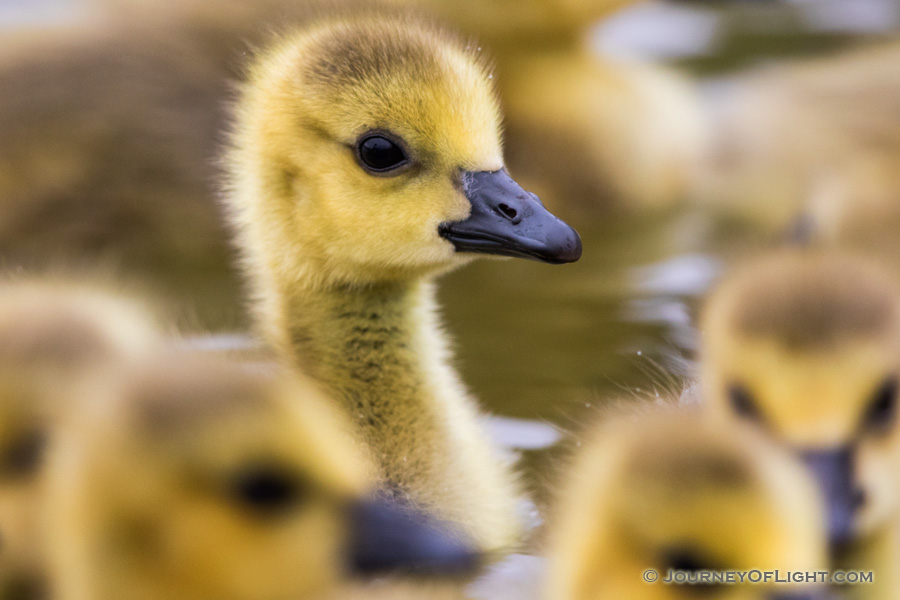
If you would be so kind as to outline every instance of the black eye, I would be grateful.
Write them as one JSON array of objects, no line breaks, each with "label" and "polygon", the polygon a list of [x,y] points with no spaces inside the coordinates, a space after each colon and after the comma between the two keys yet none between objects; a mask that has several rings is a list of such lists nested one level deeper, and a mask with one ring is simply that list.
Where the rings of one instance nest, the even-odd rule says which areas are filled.
[{"label": "black eye", "polygon": [[864,418],[864,426],[877,431],[883,431],[892,425],[896,418],[897,409],[898,382],[896,377],[891,377],[884,381],[873,395]]},{"label": "black eye", "polygon": [[737,384],[731,384],[727,390],[727,394],[730,405],[735,414],[743,418],[759,422],[763,422],[763,417],[756,404],[752,394],[743,385]]},{"label": "black eye", "polygon": [[46,444],[46,437],[42,431],[32,430],[24,433],[7,446],[0,458],[0,470],[6,477],[23,478],[34,474],[41,465]]},{"label": "black eye", "polygon": [[677,571],[694,572],[706,570],[713,570],[715,567],[699,552],[689,547],[679,547],[668,548],[663,553],[663,563],[669,569]]},{"label": "black eye", "polygon": [[717,564],[702,553],[693,548],[685,546],[675,546],[663,552],[662,560],[664,567],[664,573],[667,577],[669,570],[679,572],[684,575],[673,575],[677,581],[681,580],[689,581],[692,594],[701,597],[717,596],[721,585],[712,576],[714,571],[722,571],[722,565]]},{"label": "black eye", "polygon": [[44,600],[50,598],[48,582],[43,579],[39,574],[35,573],[20,572],[20,573],[7,574],[0,590],[0,597],[4,600]]},{"label": "black eye", "polygon": [[360,139],[357,145],[357,154],[360,164],[369,172],[382,174],[389,173],[407,164],[409,160],[403,148],[393,141],[382,135],[370,134]]},{"label": "black eye", "polygon": [[262,515],[273,515],[285,512],[292,508],[303,498],[303,486],[296,476],[280,468],[268,466],[258,466],[242,470],[235,474],[230,483],[230,496],[243,507]]}]

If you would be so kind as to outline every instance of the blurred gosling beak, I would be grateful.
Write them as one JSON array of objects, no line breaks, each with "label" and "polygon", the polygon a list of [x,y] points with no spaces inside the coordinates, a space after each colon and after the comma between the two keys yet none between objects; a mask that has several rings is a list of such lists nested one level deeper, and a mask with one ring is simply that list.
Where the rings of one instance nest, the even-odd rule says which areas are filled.
[{"label": "blurred gosling beak", "polygon": [[479,557],[470,546],[454,538],[427,517],[407,507],[400,507],[382,498],[357,503],[352,507],[350,568],[355,574],[366,575],[397,571],[439,575],[463,575],[473,571],[480,565]]},{"label": "blurred gosling beak", "polygon": [[511,178],[505,169],[492,172],[484,171],[463,173],[463,187],[467,198],[471,204],[471,214],[466,220],[444,223],[439,226],[439,234],[451,242],[458,252],[471,252],[525,258],[555,264],[575,262],[581,257],[582,249],[580,237],[574,229],[546,210],[537,196],[525,190]]},{"label": "blurred gosling beak", "polygon": [[842,448],[835,450],[802,452],[803,460],[817,481],[825,503],[829,544],[833,548],[838,548],[853,541],[855,533],[855,516],[862,504],[863,497],[854,480],[854,460],[853,451],[849,448]]}]

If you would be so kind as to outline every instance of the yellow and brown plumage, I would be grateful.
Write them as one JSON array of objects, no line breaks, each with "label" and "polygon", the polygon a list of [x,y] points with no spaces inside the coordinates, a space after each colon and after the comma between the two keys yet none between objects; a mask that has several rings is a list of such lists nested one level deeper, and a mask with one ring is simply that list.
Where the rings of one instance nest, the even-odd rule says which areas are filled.
[{"label": "yellow and brown plumage", "polygon": [[95,391],[59,435],[50,455],[46,504],[51,543],[53,597],[68,600],[159,600],[165,598],[254,600],[322,597],[354,576],[417,568],[430,572],[461,573],[475,566],[475,555],[436,524],[372,496],[368,465],[349,437],[346,427],[314,386],[293,377],[245,365],[171,350],[164,356],[156,356],[124,370]]},{"label": "yellow and brown plumage", "polygon": [[0,283],[0,537],[3,541],[3,550],[0,554],[0,596],[12,598],[39,598],[48,591],[47,547],[53,533],[46,530],[42,507],[45,491],[45,452],[55,443],[57,429],[95,389],[95,384],[151,350],[162,339],[153,314],[143,303],[115,291],[83,282],[77,284],[63,279],[6,276]]},{"label": "yellow and brown plumage", "polygon": [[[702,597],[740,600],[775,598],[782,594],[814,598],[815,585],[680,585],[663,583],[673,569],[695,577],[699,571],[799,570],[816,571],[826,566],[826,543],[820,503],[814,483],[789,453],[769,443],[750,428],[725,429],[705,421],[695,410],[648,406],[606,416],[588,435],[566,475],[548,525],[548,571],[543,597],[549,600],[597,600],[616,597],[638,600],[675,600]],[[646,578],[647,569],[652,570],[657,579]]]},{"label": "yellow and brown plumage", "polygon": [[[488,72],[478,51],[429,21],[404,13],[365,12],[322,19],[285,36],[263,52],[252,67],[235,110],[237,115],[227,161],[230,177],[226,201],[249,279],[257,325],[265,338],[293,365],[320,381],[355,423],[387,487],[450,522],[484,549],[498,550],[514,546],[521,534],[517,516],[518,487],[503,457],[488,442],[475,405],[448,364],[449,352],[438,324],[433,296],[433,277],[474,260],[475,252],[529,257],[554,263],[576,260],[581,244],[573,230],[553,216],[506,174],[500,145],[500,114]],[[373,138],[397,155],[396,166],[378,171],[366,164],[362,144]]]},{"label": "yellow and brown plumage", "polygon": [[863,258],[836,253],[808,251],[780,253],[754,261],[738,270],[714,293],[706,308],[702,323],[703,338],[701,368],[703,400],[711,417],[721,423],[748,422],[801,455],[816,475],[827,498],[829,530],[838,566],[876,569],[882,572],[874,588],[859,591],[880,598],[894,597],[897,586],[891,574],[900,560],[896,548],[896,527],[900,498],[900,424],[897,420],[897,378],[900,371],[900,296],[889,272]]}]

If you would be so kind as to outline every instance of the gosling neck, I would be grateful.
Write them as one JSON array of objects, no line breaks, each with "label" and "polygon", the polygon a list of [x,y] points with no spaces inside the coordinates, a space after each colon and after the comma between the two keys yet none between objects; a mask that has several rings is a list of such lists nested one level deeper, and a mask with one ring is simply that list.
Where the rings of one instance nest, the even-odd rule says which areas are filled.
[{"label": "gosling neck", "polygon": [[367,426],[390,420],[390,412],[408,412],[412,404],[425,416],[429,411],[428,405],[435,392],[429,386],[426,374],[441,370],[443,346],[434,314],[433,285],[430,279],[422,278],[411,281],[397,281],[364,286],[334,285],[326,287],[295,289],[291,294],[284,290],[281,310],[283,351],[297,366],[323,384],[338,400],[343,402],[351,417],[359,419]]}]

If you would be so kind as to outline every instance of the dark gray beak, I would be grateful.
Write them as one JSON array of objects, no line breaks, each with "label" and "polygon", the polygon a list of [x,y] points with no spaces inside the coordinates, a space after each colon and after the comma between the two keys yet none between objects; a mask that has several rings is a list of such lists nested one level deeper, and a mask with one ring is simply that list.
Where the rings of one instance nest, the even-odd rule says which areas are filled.
[{"label": "dark gray beak", "polygon": [[410,572],[440,575],[462,575],[470,573],[478,567],[480,558],[473,548],[451,535],[436,523],[411,508],[393,503],[386,499],[372,499],[354,505],[351,509],[351,545],[350,568],[354,574],[368,575],[392,572]]},{"label": "dark gray beak", "polygon": [[829,542],[832,548],[839,548],[853,541],[855,533],[855,517],[863,501],[863,494],[857,487],[854,475],[854,453],[849,447],[835,450],[802,452],[801,456],[817,481],[825,502]]},{"label": "dark gray beak", "polygon": [[457,251],[489,254],[525,258],[555,264],[575,262],[581,257],[582,249],[580,237],[574,229],[547,211],[537,196],[523,189],[503,169],[495,172],[464,172],[463,185],[466,196],[472,207],[470,216],[464,221],[442,223],[439,228],[439,234],[454,244]]}]

